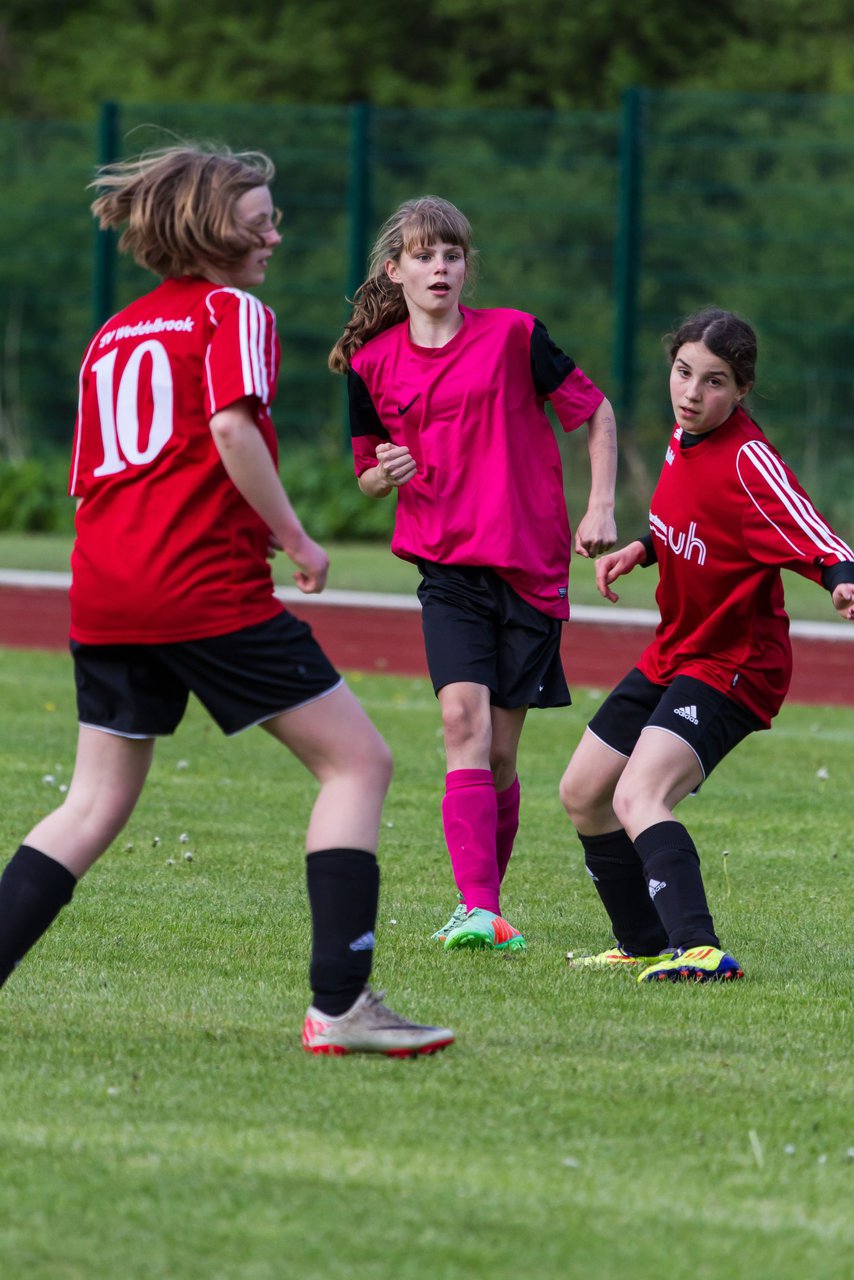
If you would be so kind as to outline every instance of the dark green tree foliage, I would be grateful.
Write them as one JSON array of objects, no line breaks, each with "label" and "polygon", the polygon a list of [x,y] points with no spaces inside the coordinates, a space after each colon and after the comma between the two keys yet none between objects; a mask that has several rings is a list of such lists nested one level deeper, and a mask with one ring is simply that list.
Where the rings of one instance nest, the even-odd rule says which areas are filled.
[{"label": "dark green tree foliage", "polygon": [[394,0],[283,0],[249,0],[240,6],[224,0],[189,6],[184,0],[72,0],[5,0],[0,25],[0,112],[52,118],[88,118],[102,99],[150,102],[234,102],[345,103],[360,99],[384,106],[607,108],[615,106],[621,89],[628,85],[738,90],[850,92],[854,87],[854,15],[845,0],[720,0],[714,5],[687,5],[678,0],[589,0],[583,5],[560,5],[551,0],[440,0],[417,6]]},{"label": "dark green tree foliage", "polygon": [[92,171],[92,131],[82,125],[29,121],[0,121],[0,410],[0,458],[14,459],[31,450],[34,439],[69,438],[73,427],[77,372],[92,321],[91,281],[93,233],[85,188]]},{"label": "dark green tree foliage", "polygon": [[854,100],[840,97],[669,93],[648,96],[644,120],[642,273],[637,397],[644,410],[638,419],[641,438],[650,442],[656,428],[650,410],[657,392],[665,412],[667,391],[661,377],[661,335],[689,310],[708,302],[726,306],[752,319],[761,334],[756,389],[749,408],[817,497],[826,494],[842,527],[850,527],[854,506],[849,495],[854,476],[854,375],[850,353],[854,350],[854,244],[850,232],[854,203]]},{"label": "dark green tree foliage", "polygon": [[[343,384],[324,369],[377,224],[402,198],[430,191],[451,198],[470,215],[483,256],[475,304],[516,306],[539,314],[555,337],[608,392],[614,395],[615,253],[619,206],[619,93],[626,85],[644,85],[634,437],[652,475],[657,469],[668,410],[661,334],[687,311],[711,301],[740,310],[758,325],[762,342],[755,413],[841,527],[851,523],[854,281],[850,228],[854,188],[854,20],[843,0],[725,0],[714,6],[687,6],[676,0],[591,0],[582,8],[538,0],[435,0],[419,8],[385,0],[322,0],[188,6],[178,0],[64,0],[5,0],[0,20],[0,211],[0,458],[15,458],[48,441],[67,448],[74,414],[76,371],[92,326],[93,234],[86,187],[97,161],[96,112],[103,99],[148,105],[120,108],[118,149],[125,155],[184,136],[268,149],[279,167],[274,195],[284,212],[284,241],[264,294],[279,314],[285,360],[276,417],[286,452],[300,442],[338,451],[343,443]],[[123,259],[118,269],[116,307],[154,280]],[[353,149],[354,101],[373,102],[362,154]],[[368,194],[358,253],[355,162]]]}]

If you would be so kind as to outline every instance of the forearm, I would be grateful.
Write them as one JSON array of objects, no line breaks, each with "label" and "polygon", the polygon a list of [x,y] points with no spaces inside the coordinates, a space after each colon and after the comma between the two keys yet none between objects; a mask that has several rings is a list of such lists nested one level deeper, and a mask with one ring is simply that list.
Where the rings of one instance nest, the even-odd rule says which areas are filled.
[{"label": "forearm", "polygon": [[618,455],[615,418],[610,402],[605,398],[590,419],[588,425],[588,448],[590,463],[591,481],[589,507],[613,510],[614,505]]},{"label": "forearm", "polygon": [[266,524],[285,552],[292,557],[298,551],[306,534],[283,487],[272,457],[251,415],[240,411],[224,410],[211,420],[211,431],[224,468],[240,494]]}]

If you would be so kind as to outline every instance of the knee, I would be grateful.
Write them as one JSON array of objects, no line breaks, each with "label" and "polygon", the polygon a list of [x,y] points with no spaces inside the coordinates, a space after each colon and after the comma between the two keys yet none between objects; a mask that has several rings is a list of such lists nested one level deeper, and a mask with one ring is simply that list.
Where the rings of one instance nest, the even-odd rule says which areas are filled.
[{"label": "knee", "polygon": [[559,797],[563,807],[574,826],[582,829],[590,808],[585,781],[570,765],[565,772],[559,784]]},{"label": "knee", "polygon": [[442,705],[442,720],[444,737],[446,746],[454,748],[471,744],[489,736],[488,721],[478,713],[478,709],[461,699],[444,699]]},{"label": "knee", "polygon": [[613,801],[613,807],[615,815],[623,828],[627,830],[636,830],[636,818],[639,808],[642,799],[631,784],[622,780],[615,790]]},{"label": "knee", "polygon": [[559,783],[559,796],[561,803],[569,818],[576,827],[583,824],[583,819],[585,808],[581,802],[581,798],[572,778],[566,772]]},{"label": "knee", "polygon": [[389,746],[381,735],[377,732],[370,750],[366,752],[363,758],[368,765],[377,784],[387,791],[391,781],[393,772],[393,757]]},{"label": "knee", "polygon": [[587,770],[576,766],[571,762],[564,774],[559,785],[559,797],[562,805],[574,827],[579,831],[589,833],[598,830],[604,818],[611,818],[611,792],[603,789],[598,779]]}]

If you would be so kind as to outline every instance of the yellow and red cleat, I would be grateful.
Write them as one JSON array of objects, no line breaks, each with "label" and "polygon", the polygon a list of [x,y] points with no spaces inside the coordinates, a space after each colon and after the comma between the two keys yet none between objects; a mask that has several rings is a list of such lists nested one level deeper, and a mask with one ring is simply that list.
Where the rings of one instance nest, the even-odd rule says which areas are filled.
[{"label": "yellow and red cleat", "polygon": [[744,972],[734,957],[717,948],[710,946],[700,946],[686,949],[679,949],[669,958],[660,957],[639,975],[638,982],[661,981],[691,981],[695,982],[716,981],[728,981],[743,978]]}]

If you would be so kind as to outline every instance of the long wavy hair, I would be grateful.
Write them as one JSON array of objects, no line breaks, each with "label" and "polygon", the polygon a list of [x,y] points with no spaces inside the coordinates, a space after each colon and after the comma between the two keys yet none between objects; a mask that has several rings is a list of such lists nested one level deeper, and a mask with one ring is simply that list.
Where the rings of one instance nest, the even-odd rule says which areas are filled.
[{"label": "long wavy hair", "polygon": [[424,196],[404,202],[383,224],[371,253],[368,276],[355,292],[352,302],[352,313],[342,335],[329,354],[328,365],[333,372],[347,373],[354,353],[372,337],[407,318],[408,313],[401,286],[391,281],[384,266],[390,259],[398,263],[403,252],[438,243],[456,244],[462,251],[467,265],[467,288],[474,284],[474,264],[477,252],[472,245],[472,229],[466,217],[450,202],[435,196]]},{"label": "long wavy hair", "polygon": [[120,250],[131,254],[137,263],[163,278],[203,272],[206,267],[229,268],[262,241],[256,231],[241,223],[234,210],[237,202],[247,191],[270,184],[276,169],[268,156],[259,152],[236,153],[227,148],[188,143],[147,152],[139,157],[102,166],[90,186],[100,193],[90,207],[101,228],[117,229],[127,223],[118,243]]}]

